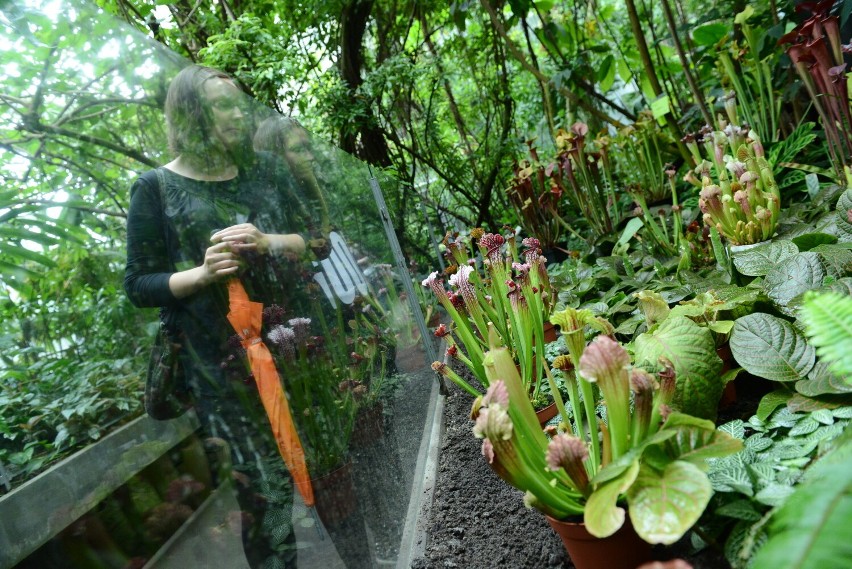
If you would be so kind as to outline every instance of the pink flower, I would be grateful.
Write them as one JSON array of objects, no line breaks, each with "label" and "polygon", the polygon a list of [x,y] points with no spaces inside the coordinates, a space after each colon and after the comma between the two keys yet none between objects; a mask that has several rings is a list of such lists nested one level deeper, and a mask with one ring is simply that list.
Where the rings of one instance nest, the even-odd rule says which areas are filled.
[{"label": "pink flower", "polygon": [[479,241],[481,247],[483,247],[486,251],[486,255],[492,263],[496,263],[500,262],[500,249],[505,242],[505,238],[499,234],[487,233],[482,236]]},{"label": "pink flower", "polygon": [[283,355],[290,360],[295,357],[296,343],[296,335],[293,329],[282,325],[278,325],[269,332],[267,338],[279,351]]},{"label": "pink flower", "polygon": [[474,435],[478,438],[485,438],[494,441],[507,441],[511,439],[513,434],[513,424],[507,411],[498,405],[481,409],[475,423],[473,429]]},{"label": "pink flower", "polygon": [[306,341],[309,336],[311,320],[310,318],[293,318],[288,321],[289,326],[292,328],[295,334],[295,340],[298,345]]},{"label": "pink flower", "polygon": [[470,281],[470,276],[473,271],[472,266],[461,266],[455,274],[450,277],[450,285],[457,288],[469,310],[474,310],[478,303],[475,286]]},{"label": "pink flower", "polygon": [[502,380],[498,380],[490,385],[482,401],[482,406],[498,405],[504,409],[508,409],[509,405],[509,394],[504,382]]}]

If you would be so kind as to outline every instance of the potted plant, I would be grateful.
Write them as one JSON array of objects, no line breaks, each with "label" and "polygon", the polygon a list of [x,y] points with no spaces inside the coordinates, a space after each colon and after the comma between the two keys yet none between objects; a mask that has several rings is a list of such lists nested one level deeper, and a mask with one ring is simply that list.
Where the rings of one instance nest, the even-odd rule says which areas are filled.
[{"label": "potted plant", "polygon": [[[708,126],[697,136],[690,137],[686,142],[698,165],[694,171],[700,181],[701,189],[699,203],[705,224],[715,229],[735,247],[756,244],[770,239],[775,231],[780,211],[780,193],[770,164],[765,155],[762,143],[755,130],[739,126],[735,99],[729,97],[724,104],[728,120],[719,119],[719,129],[714,131]],[[712,162],[702,158],[698,148],[698,141],[703,143],[706,155],[711,158]],[[696,184],[695,176],[689,178]]]},{"label": "potted plant", "polygon": [[[557,366],[575,373],[575,382],[583,384],[585,413],[575,391],[570,394],[574,420],[561,422],[558,427],[543,431],[537,422],[525,387],[508,350],[492,327],[484,364],[490,384],[485,396],[475,399],[472,412],[475,436],[483,439],[482,453],[494,471],[509,484],[525,492],[525,503],[543,512],[556,529],[567,523],[579,523],[589,535],[602,540],[632,526],[646,543],[674,543],[699,518],[713,491],[703,469],[705,458],[731,455],[742,447],[740,442],[715,429],[714,423],[672,411],[669,406],[674,392],[675,376],[670,370],[656,377],[631,364],[630,354],[610,336],[600,335],[582,349],[577,366],[572,365],[573,356],[563,356]],[[643,559],[615,560],[612,553],[635,548],[605,545],[604,560],[584,560],[565,536],[561,536],[578,569],[601,567],[636,567]],[[553,389],[563,417],[568,416],[557,390]],[[632,523],[626,525],[626,506]],[[606,419],[597,411],[602,404]]]}]

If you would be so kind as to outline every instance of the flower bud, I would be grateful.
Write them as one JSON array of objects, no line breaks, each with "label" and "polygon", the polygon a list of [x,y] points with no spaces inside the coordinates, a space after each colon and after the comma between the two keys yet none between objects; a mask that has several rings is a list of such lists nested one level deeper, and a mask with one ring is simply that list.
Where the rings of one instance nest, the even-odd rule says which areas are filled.
[{"label": "flower bud", "polygon": [[546,453],[546,460],[549,469],[555,471],[563,468],[578,489],[584,496],[588,496],[591,492],[589,485],[589,477],[584,464],[589,455],[588,450],[582,440],[571,435],[560,434],[549,441]]}]

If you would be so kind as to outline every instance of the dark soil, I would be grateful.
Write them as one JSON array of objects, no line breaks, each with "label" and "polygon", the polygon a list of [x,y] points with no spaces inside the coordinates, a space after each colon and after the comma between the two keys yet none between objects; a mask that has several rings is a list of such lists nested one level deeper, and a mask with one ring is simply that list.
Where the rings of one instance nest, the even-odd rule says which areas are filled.
[{"label": "dark soil", "polygon": [[413,569],[450,568],[484,569],[503,568],[573,568],[559,537],[554,533],[541,513],[526,508],[523,503],[523,493],[503,482],[490,468],[481,453],[481,441],[472,435],[473,424],[469,418],[472,397],[451,384],[444,408],[445,433],[441,449],[438,477],[429,521],[426,525],[428,536],[425,556],[412,562]]},{"label": "dark soil", "polygon": [[[450,383],[450,393],[445,399],[444,418],[446,431],[443,440],[433,504],[428,513],[425,525],[428,537],[424,556],[412,562],[412,569],[463,568],[474,569],[513,568],[574,568],[559,538],[550,527],[542,514],[524,507],[522,493],[502,481],[490,468],[481,453],[481,441],[473,436],[469,414],[473,398]],[[654,557],[660,561],[681,557],[691,563],[695,569],[730,569],[729,565],[720,553],[709,549],[697,554],[690,551],[688,539],[684,539],[671,547],[654,547]],[[767,390],[762,386],[756,390],[749,384],[744,390],[740,385],[737,402],[720,412],[719,423],[738,418],[746,419],[754,412],[761,395]]]}]

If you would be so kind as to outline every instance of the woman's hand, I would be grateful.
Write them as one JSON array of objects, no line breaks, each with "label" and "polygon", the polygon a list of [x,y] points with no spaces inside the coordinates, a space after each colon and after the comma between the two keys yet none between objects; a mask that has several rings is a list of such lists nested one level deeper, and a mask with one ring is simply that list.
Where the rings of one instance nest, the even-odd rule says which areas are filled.
[{"label": "woman's hand", "polygon": [[176,298],[184,298],[215,282],[229,277],[237,272],[240,267],[239,255],[232,251],[232,245],[228,242],[221,242],[211,246],[206,250],[203,263],[198,267],[174,273],[169,277],[169,288]]},{"label": "woman's hand", "polygon": [[238,254],[243,251],[250,250],[254,250],[261,254],[266,254],[270,249],[270,238],[250,223],[245,223],[228,227],[215,233],[211,237],[211,241],[215,244],[229,244],[232,251]]},{"label": "woman's hand", "polygon": [[214,233],[211,237],[212,243],[229,243],[232,251],[238,255],[243,251],[254,250],[261,254],[274,253],[282,254],[295,259],[305,251],[305,241],[299,234],[281,234],[263,233],[252,224],[246,223],[232,226]]},{"label": "woman's hand", "polygon": [[200,284],[202,287],[227,277],[237,272],[240,266],[239,254],[232,251],[234,246],[227,242],[220,242],[208,248],[205,253],[205,257],[201,268],[203,273]]}]

